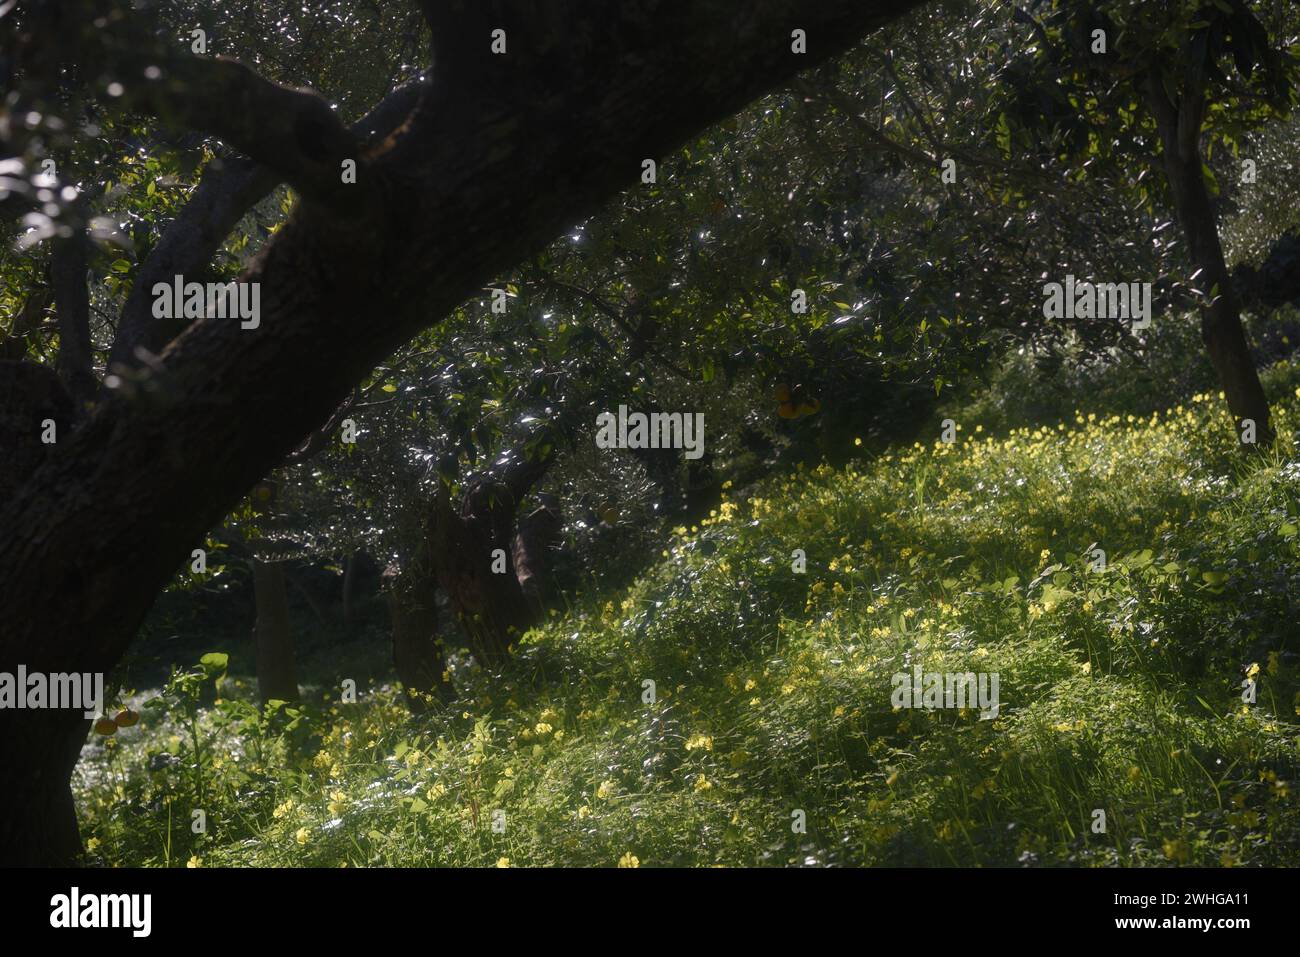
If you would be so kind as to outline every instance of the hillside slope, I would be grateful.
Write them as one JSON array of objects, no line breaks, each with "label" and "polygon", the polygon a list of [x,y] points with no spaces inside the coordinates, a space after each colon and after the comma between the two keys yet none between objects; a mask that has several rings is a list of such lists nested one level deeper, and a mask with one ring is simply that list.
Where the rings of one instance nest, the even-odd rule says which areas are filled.
[{"label": "hillside slope", "polygon": [[[797,473],[761,485],[747,501],[729,500],[699,528],[677,530],[658,564],[623,595],[587,597],[523,639],[510,674],[492,680],[462,663],[455,671],[462,698],[454,709],[411,719],[393,688],[362,689],[359,704],[338,704],[338,692],[261,720],[240,683],[226,678],[220,703],[199,708],[200,693],[223,668],[219,657],[176,682],[140,724],[91,749],[80,773],[83,828],[95,863],[367,865],[1029,865],[1300,865],[1300,816],[1297,812],[1300,528],[1300,374],[1291,367],[1273,370],[1279,446],[1248,462],[1235,447],[1221,399],[1206,395],[1160,415],[1095,417],[997,436],[959,432],[957,442],[898,450],[856,471]],[[895,675],[912,675],[922,671],[998,676],[998,715],[983,721],[977,708],[896,708]],[[193,834],[193,809],[204,810],[207,834]],[[250,747],[235,739],[259,727]]]}]

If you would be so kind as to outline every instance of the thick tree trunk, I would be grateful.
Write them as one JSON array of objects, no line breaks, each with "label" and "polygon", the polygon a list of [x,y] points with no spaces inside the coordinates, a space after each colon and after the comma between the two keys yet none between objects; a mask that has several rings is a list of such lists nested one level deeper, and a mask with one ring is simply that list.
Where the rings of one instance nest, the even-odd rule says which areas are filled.
[{"label": "thick tree trunk", "polygon": [[[0,506],[0,605],[9,617],[0,636],[0,671],[13,671],[19,662],[41,671],[109,671],[120,660],[154,600],[200,538],[333,411],[381,358],[499,274],[637,180],[643,158],[659,156],[802,69],[811,68],[917,4],[916,0],[806,4],[791,0],[761,0],[740,13],[722,0],[648,0],[592,13],[571,5],[539,46],[514,38],[509,57],[493,57],[482,38],[450,37],[482,55],[476,77],[436,68],[428,96],[403,129],[359,158],[371,203],[305,201],[239,279],[261,284],[261,321],[253,330],[227,319],[198,319],[168,346],[154,368],[122,380],[12,498]],[[77,725],[55,715],[17,717],[0,712],[0,764],[7,781],[67,779],[73,762],[47,742],[69,738]],[[27,786],[0,790],[0,834],[41,833],[51,826],[48,806],[37,806]],[[61,860],[67,830],[45,842],[48,860]],[[790,32],[807,30],[808,54],[791,54]],[[0,864],[21,856],[3,846]]]},{"label": "thick tree trunk", "polygon": [[[138,365],[135,353],[140,347],[155,353],[183,328],[184,320],[159,320],[152,315],[154,283],[172,281],[177,274],[197,278],[208,270],[213,256],[242,217],[279,184],[281,177],[263,165],[241,157],[222,154],[205,167],[199,184],[178,216],[168,226],[136,276],[123,308],[108,364]],[[418,100],[419,86],[414,80],[401,87],[350,128],[370,141],[384,135],[404,120]]]},{"label": "thick tree trunk", "polygon": [[[6,500],[16,493],[48,458],[56,452],[59,443],[69,441],[74,417],[74,403],[65,385],[52,369],[32,362],[0,360],[0,462],[0,501]],[[47,432],[46,422],[53,422],[53,444],[42,440]],[[11,606],[6,612],[13,615],[17,609]]]},{"label": "thick tree trunk", "polygon": [[[72,865],[82,850],[69,781],[90,724],[80,711],[41,711],[6,709],[0,741],[0,794],[5,806],[19,809],[21,814],[0,814],[0,863],[7,866]],[[0,361],[0,502],[12,496],[58,447],[41,441],[44,420],[53,420],[57,441],[68,441],[74,405],[63,383],[52,369],[31,362]],[[27,665],[29,672],[44,671],[30,645],[20,656],[0,668],[14,675],[18,664]],[[8,622],[21,616],[22,604],[9,604],[2,613]]]},{"label": "thick tree trunk", "polygon": [[498,665],[521,634],[537,622],[542,604],[526,595],[516,563],[516,518],[521,501],[549,469],[555,458],[555,441],[544,443],[545,452],[532,458],[522,449],[500,455],[492,471],[468,480],[458,510],[442,488],[432,501],[426,521],[426,553],[440,587],[449,598],[456,615],[481,663]]},{"label": "thick tree trunk", "polygon": [[1239,431],[1246,419],[1254,422],[1257,446],[1268,446],[1273,438],[1269,407],[1241,321],[1239,299],[1223,255],[1214,205],[1205,181],[1199,141],[1200,117],[1188,114],[1199,109],[1199,95],[1190,107],[1186,102],[1177,107],[1170,103],[1157,75],[1149,84],[1147,95],[1160,132],[1166,176],[1173,196],[1176,216],[1187,240],[1190,258],[1198,271],[1197,285],[1213,297],[1202,310],[1201,336]]},{"label": "thick tree trunk", "polygon": [[459,512],[444,497],[435,503],[429,529],[429,548],[438,583],[451,602],[457,620],[462,627],[474,652],[485,665],[498,665],[505,659],[509,648],[537,619],[535,608],[521,587],[513,561],[514,504],[499,501],[489,505],[483,496],[469,495]]},{"label": "thick tree trunk", "polygon": [[[92,723],[78,710],[42,711],[7,711],[5,733],[0,736],[0,768],[4,769],[3,793],[5,806],[21,812],[0,814],[0,864],[7,866],[68,866],[76,863],[82,849],[73,799],[68,784]],[[26,774],[10,773],[15,768],[29,768]]]},{"label": "thick tree trunk", "polygon": [[265,562],[255,559],[252,563],[257,616],[255,628],[256,665],[259,699],[263,705],[270,700],[297,701],[299,694],[296,675],[294,642],[289,613],[283,565],[279,562]]},{"label": "thick tree trunk", "polygon": [[431,576],[413,563],[403,570],[391,565],[383,575],[388,595],[392,627],[394,666],[399,680],[403,686],[410,709],[417,714],[426,710],[429,696],[436,696],[445,700],[450,697],[450,687],[444,680],[445,664],[437,634],[436,585]]}]

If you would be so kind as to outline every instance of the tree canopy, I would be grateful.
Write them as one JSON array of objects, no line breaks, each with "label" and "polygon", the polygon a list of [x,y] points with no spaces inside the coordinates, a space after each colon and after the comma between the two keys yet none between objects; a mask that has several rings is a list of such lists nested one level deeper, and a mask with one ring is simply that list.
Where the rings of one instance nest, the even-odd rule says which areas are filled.
[{"label": "tree canopy", "polygon": [[[992,378],[1027,361],[1035,384],[1146,371],[1152,405],[1222,389],[1232,444],[1267,453],[1278,434],[1259,368],[1291,347],[1282,319],[1297,296],[1297,220],[1292,197],[1300,22],[1294,7],[1236,0],[1155,5],[1141,2],[756,2],[743,14],[719,0],[642,0],[613,7],[583,1],[435,0],[413,4],[75,0],[1,6],[0,76],[0,393],[6,397],[0,477],[0,598],[12,613],[0,638],[0,671],[114,672],[160,596],[256,592],[258,650],[278,649],[279,698],[296,696],[282,567],[374,569],[389,597],[396,672],[415,711],[456,693],[448,648],[503,676],[524,635],[581,589],[616,589],[647,567],[669,530],[716,518],[726,491],[810,468],[864,466],[919,438]],[[7,863],[68,863],[81,851],[68,782],[90,723],[81,713],[0,712],[0,764],[18,783],[0,798],[0,847]],[[606,454],[592,442],[598,415],[702,415],[706,452],[632,445]],[[1151,323],[1127,315],[1051,313],[1044,291],[1066,280],[1150,288]],[[189,282],[207,291],[192,312],[166,298]],[[222,289],[255,309],[245,316],[213,311]]]}]

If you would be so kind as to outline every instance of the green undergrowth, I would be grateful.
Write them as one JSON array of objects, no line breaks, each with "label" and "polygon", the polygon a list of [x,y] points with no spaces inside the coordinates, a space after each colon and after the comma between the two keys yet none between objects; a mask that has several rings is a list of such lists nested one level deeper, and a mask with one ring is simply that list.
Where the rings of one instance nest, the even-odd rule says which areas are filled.
[{"label": "green undergrowth", "polygon": [[[462,661],[454,670],[458,702],[412,717],[395,687],[369,684],[347,705],[336,687],[261,715],[246,681],[226,676],[218,655],[173,680],[136,726],[90,743],[76,781],[88,862],[111,865],[509,866],[834,865],[1300,865],[1297,596],[1300,592],[1300,373],[1289,365],[1270,372],[1279,442],[1265,454],[1242,454],[1221,398],[1206,394],[1155,415],[1083,415],[1058,424],[990,434],[980,426],[959,429],[956,440],[898,449],[858,469],[797,471],[729,496],[709,520],[671,533],[659,562],[622,592],[582,598],[524,637],[504,674],[488,675]],[[997,716],[975,708],[896,708],[894,677],[922,671],[998,675]]]}]

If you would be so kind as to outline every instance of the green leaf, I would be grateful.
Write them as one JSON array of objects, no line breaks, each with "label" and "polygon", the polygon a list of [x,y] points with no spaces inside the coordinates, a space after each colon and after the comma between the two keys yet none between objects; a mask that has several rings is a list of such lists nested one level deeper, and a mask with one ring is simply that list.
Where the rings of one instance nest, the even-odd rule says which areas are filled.
[{"label": "green leaf", "polygon": [[1215,175],[1208,165],[1202,162],[1202,171],[1206,187],[1212,196],[1217,197],[1220,193],[1220,188],[1217,179]]},{"label": "green leaf", "polygon": [[220,674],[226,671],[228,664],[228,653],[211,652],[202,656],[200,660],[200,665],[210,674]]},{"label": "green leaf", "polygon": [[1003,156],[1009,158],[1012,152],[1011,135],[1011,131],[1007,113],[1004,112],[1000,114],[995,137],[997,146]]}]

